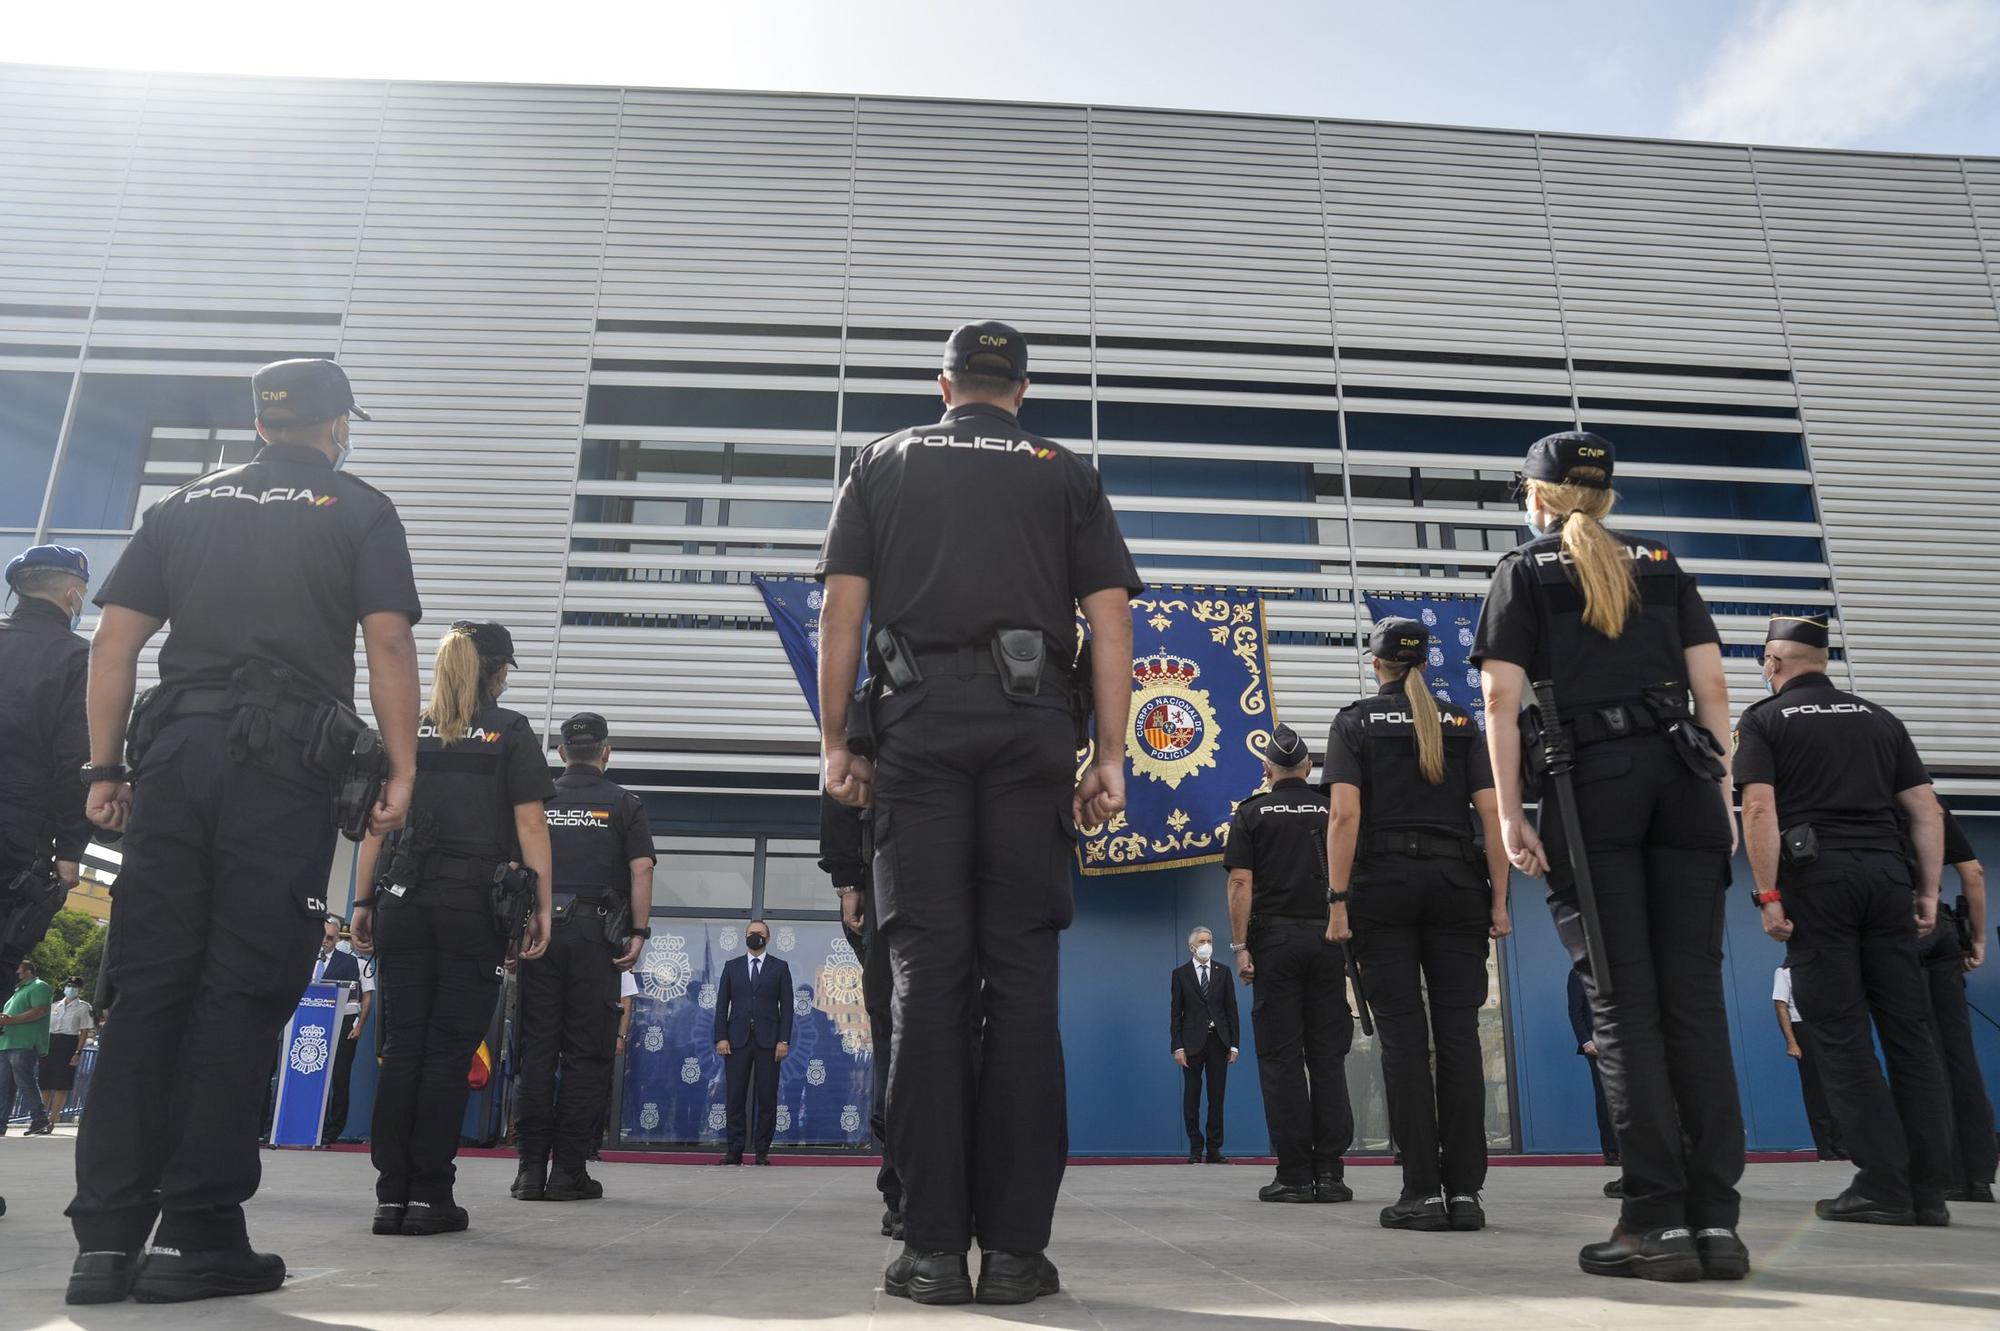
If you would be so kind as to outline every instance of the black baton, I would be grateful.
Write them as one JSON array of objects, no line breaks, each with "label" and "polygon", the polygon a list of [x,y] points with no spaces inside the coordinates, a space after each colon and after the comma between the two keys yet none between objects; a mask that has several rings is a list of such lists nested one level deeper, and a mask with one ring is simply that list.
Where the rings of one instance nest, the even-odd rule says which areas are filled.
[{"label": "black baton", "polygon": [[1585,842],[1579,825],[1573,779],[1574,757],[1568,734],[1560,723],[1552,680],[1533,682],[1531,707],[1538,734],[1537,747],[1542,770],[1560,818],[1583,926],[1589,969],[1599,995],[1607,1002],[1613,998],[1613,985]]},{"label": "black baton", "polygon": [[[1348,944],[1344,942],[1340,944],[1344,972],[1352,986],[1363,1034],[1372,1038],[1375,1034],[1375,1027],[1358,964]],[[1325,832],[1321,829],[1315,831],[1314,836],[1319,852],[1319,859],[1322,875],[1330,890],[1330,848]]]}]

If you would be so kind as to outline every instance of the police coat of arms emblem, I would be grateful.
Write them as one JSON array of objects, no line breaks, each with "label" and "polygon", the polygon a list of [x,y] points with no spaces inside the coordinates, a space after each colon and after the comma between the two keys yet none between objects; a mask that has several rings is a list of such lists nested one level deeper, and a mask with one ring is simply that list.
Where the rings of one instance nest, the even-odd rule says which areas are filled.
[{"label": "police coat of arms emblem", "polygon": [[320,1025],[306,1025],[301,1028],[291,1047],[289,1057],[290,1065],[293,1070],[302,1074],[314,1074],[327,1066],[329,1057],[328,1028]]},{"label": "police coat of arms emblem", "polygon": [[839,1121],[843,1131],[849,1133],[857,1131],[861,1123],[861,1117],[857,1106],[851,1104],[843,1106]]},{"label": "police coat of arms emblem", "polygon": [[661,1001],[674,1001],[686,993],[693,976],[691,961],[687,953],[685,936],[666,935],[650,942],[645,949],[638,966],[640,984],[648,997]]},{"label": "police coat of arms emblem", "polygon": [[1132,669],[1136,688],[1132,701],[1132,728],[1128,738],[1129,755],[1134,773],[1176,788],[1203,767],[1215,767],[1215,755],[1219,742],[1219,724],[1207,691],[1193,687],[1202,670],[1193,660],[1161,653],[1136,660]]}]

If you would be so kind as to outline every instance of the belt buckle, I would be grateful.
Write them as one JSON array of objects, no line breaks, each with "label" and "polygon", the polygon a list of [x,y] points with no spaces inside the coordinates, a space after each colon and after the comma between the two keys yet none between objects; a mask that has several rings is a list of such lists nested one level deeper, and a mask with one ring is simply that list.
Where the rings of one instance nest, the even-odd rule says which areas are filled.
[{"label": "belt buckle", "polygon": [[1421,841],[1421,834],[1415,831],[1408,831],[1403,834],[1405,842],[1405,852],[1409,857],[1416,858],[1423,857],[1424,854]]},{"label": "belt buckle", "polygon": [[1597,714],[1612,738],[1621,738],[1631,733],[1631,721],[1628,709],[1622,705],[1615,705],[1597,709]]}]

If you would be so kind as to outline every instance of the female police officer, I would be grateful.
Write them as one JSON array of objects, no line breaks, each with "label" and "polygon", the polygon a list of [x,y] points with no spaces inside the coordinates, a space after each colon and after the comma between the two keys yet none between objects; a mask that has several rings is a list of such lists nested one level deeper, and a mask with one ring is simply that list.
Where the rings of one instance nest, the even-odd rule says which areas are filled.
[{"label": "female police officer", "polygon": [[[1507,912],[1508,869],[1487,753],[1469,712],[1433,698],[1422,674],[1431,636],[1423,624],[1407,618],[1378,621],[1369,640],[1379,692],[1343,708],[1330,728],[1325,769],[1329,800],[1329,937],[1337,941],[1352,929],[1355,958],[1380,1031],[1394,1138],[1402,1150],[1404,1180],[1400,1199],[1380,1213],[1383,1227],[1427,1231],[1480,1229],[1485,1221],[1478,1197],[1487,1168],[1483,1073],[1477,1015],[1487,996],[1487,940],[1512,932]],[[1475,806],[1485,830],[1484,852],[1473,843],[1469,813]],[[1433,1086],[1431,1038],[1437,1050]]]},{"label": "female police officer", "polygon": [[375,1234],[425,1235],[466,1229],[467,1213],[453,1204],[454,1158],[468,1094],[468,1068],[493,1013],[508,945],[495,921],[495,878],[517,863],[536,874],[534,905],[519,955],[531,961],[546,949],[550,931],[550,848],[543,804],[554,792],[542,745],[525,716],[495,705],[514,661],[510,634],[498,623],[455,622],[438,647],[429,702],[419,721],[417,771],[409,829],[377,873],[383,843],[371,836],[359,853],[353,934],[379,956],[385,1040],[370,1137],[378,1177]]},{"label": "female police officer", "polygon": [[[1601,927],[1603,975],[1586,970],[1601,1073],[1624,1161],[1622,1216],[1609,1241],[1584,1247],[1578,1259],[1586,1273],[1665,1280],[1743,1277],[1749,1256],[1736,1236],[1744,1140],[1721,984],[1723,913],[1733,839],[1726,766],[1714,738],[1728,727],[1728,704],[1717,633],[1691,577],[1658,542],[1606,530],[1601,521],[1612,508],[1613,446],[1594,433],[1570,432],[1548,436],[1531,447],[1523,471],[1528,521],[1537,536],[1503,557],[1496,570],[1471,654],[1483,671],[1490,756],[1506,850],[1515,868],[1550,880],[1552,914],[1571,958],[1582,963],[1592,949],[1570,847],[1583,847]],[[1521,707],[1533,684],[1547,683],[1574,755],[1575,827],[1565,827],[1557,809],[1568,773],[1545,781],[1539,836],[1523,815]]]}]

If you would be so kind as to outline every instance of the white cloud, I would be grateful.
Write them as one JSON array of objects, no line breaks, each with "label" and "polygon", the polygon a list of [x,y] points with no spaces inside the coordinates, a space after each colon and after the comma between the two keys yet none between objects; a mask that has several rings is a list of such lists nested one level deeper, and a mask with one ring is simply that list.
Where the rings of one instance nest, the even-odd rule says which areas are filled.
[{"label": "white cloud", "polygon": [[1847,147],[1908,122],[1933,103],[1973,83],[2000,78],[2000,3],[1995,0],[1763,0],[1730,35],[1676,117],[1675,133],[1689,138]]}]

